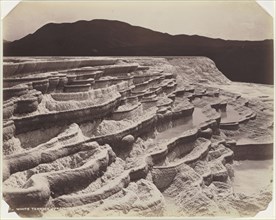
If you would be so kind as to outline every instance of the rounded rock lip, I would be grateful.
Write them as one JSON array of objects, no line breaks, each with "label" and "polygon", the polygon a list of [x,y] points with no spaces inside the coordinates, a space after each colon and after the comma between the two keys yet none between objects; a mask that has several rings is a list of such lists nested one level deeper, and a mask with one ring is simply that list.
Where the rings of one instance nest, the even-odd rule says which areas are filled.
[{"label": "rounded rock lip", "polygon": [[28,90],[29,86],[24,84],[19,84],[21,85],[17,85],[9,88],[3,88],[3,91],[15,91]]},{"label": "rounded rock lip", "polygon": [[49,79],[48,78],[46,79],[37,81],[33,81],[32,84],[35,85],[45,84],[49,83]]},{"label": "rounded rock lip", "polygon": [[3,121],[3,127],[7,127],[13,125],[14,125],[14,121],[12,120],[7,120]]},{"label": "rounded rock lip", "polygon": [[14,105],[15,101],[16,100],[7,100],[3,102],[3,106],[4,108],[9,107]]},{"label": "rounded rock lip", "polygon": [[59,77],[57,76],[51,76],[48,78],[50,82],[51,81],[59,80]]},{"label": "rounded rock lip", "polygon": [[85,80],[79,79],[77,79],[72,81],[68,84],[70,85],[74,85],[87,84],[94,84],[95,80],[93,79],[85,79],[87,80],[83,79]]},{"label": "rounded rock lip", "polygon": [[85,87],[89,87],[92,85],[88,83],[89,84],[83,84],[69,85],[64,85],[65,88],[73,88],[78,87],[76,88]]},{"label": "rounded rock lip", "polygon": [[33,96],[29,96],[31,97],[23,97],[18,99],[17,102],[18,103],[30,102],[34,102],[37,101],[37,97]]}]

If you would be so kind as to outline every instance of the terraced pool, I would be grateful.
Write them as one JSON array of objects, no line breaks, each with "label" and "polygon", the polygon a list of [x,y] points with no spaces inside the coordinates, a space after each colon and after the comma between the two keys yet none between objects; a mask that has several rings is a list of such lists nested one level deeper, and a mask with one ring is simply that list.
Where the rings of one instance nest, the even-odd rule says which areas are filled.
[{"label": "terraced pool", "polygon": [[221,122],[225,123],[229,123],[238,122],[240,118],[240,116],[238,112],[231,106],[229,106],[231,105],[227,106],[226,111],[220,111],[221,115]]},{"label": "terraced pool", "polygon": [[235,161],[233,165],[233,167],[235,171],[235,175],[233,179],[233,188],[235,193],[244,193],[249,195],[252,194],[257,193],[262,189],[268,186],[270,182],[273,178],[273,160],[246,160],[242,161]]},{"label": "terraced pool", "polygon": [[172,138],[180,136],[183,132],[191,129],[196,127],[197,126],[201,123],[208,119],[202,112],[201,108],[194,107],[194,111],[192,116],[188,116],[182,119],[181,123],[180,124],[176,126],[166,130],[157,134],[156,139],[157,140],[169,139]]}]

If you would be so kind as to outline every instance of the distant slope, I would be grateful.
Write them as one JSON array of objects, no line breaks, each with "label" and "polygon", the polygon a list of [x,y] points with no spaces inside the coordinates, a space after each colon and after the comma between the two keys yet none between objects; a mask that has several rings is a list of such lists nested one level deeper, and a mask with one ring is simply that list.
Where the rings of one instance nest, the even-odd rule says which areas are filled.
[{"label": "distant slope", "polygon": [[73,23],[67,23],[57,24],[49,23],[37,30],[34,34],[30,34],[19,40],[4,44],[4,55],[7,56],[204,56],[208,57],[214,61],[219,69],[230,79],[234,81],[240,81],[262,83],[273,83],[273,40],[257,41],[229,41],[198,36],[176,35],[175,36],[140,27],[130,25],[126,23],[118,21],[100,20],[93,20],[91,21],[80,21]]}]

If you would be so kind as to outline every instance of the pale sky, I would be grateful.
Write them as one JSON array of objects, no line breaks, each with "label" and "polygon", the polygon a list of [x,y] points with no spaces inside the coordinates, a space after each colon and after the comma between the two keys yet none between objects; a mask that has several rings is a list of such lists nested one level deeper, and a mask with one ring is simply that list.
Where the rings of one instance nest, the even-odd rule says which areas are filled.
[{"label": "pale sky", "polygon": [[173,35],[178,34],[198,35],[216,38],[235,40],[260,40],[273,38],[273,18],[266,12],[254,1],[169,1],[112,1],[58,1],[41,1],[30,1],[20,2],[3,20],[3,39],[12,41],[21,38],[30,33],[34,32],[42,26],[51,22],[57,23],[70,22],[74,22],[80,20],[105,19],[123,21],[133,25],[140,26],[154,30],[171,34]]}]

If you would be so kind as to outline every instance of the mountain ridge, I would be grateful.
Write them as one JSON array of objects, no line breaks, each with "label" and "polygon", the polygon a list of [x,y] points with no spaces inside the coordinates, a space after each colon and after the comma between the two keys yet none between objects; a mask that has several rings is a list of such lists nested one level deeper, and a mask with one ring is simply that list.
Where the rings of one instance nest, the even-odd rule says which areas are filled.
[{"label": "mountain ridge", "polygon": [[117,22],[122,24],[126,24],[132,27],[141,28],[155,32],[165,34],[172,36],[182,36],[197,37],[209,39],[225,41],[236,42],[260,42],[274,40],[272,39],[254,40],[234,40],[218,38],[214,38],[205,36],[203,36],[196,34],[189,35],[187,34],[171,34],[164,32],[152,30],[152,29],[139,26],[135,25],[132,25],[128,23],[117,20],[98,19],[94,19],[90,20],[80,20],[73,22],[67,22],[59,23],[51,22],[46,24],[42,26],[33,33],[28,34],[25,36],[19,39],[13,41],[5,40],[3,40],[11,43],[20,40],[25,37],[29,35],[33,35],[34,34],[39,30],[46,27],[46,26],[53,25],[67,25],[80,23],[85,22],[99,22],[97,21],[104,22]]},{"label": "mountain ridge", "polygon": [[124,22],[115,20],[95,19],[90,21],[81,20],[71,23],[50,23],[46,24],[33,33],[13,42],[5,43],[4,48],[4,55],[7,56],[205,56],[213,60],[221,71],[230,79],[236,81],[263,83],[273,83],[273,40],[251,41],[244,41],[217,39],[195,35],[184,35],[186,34],[173,35],[152,30],[144,27],[134,26]]}]

